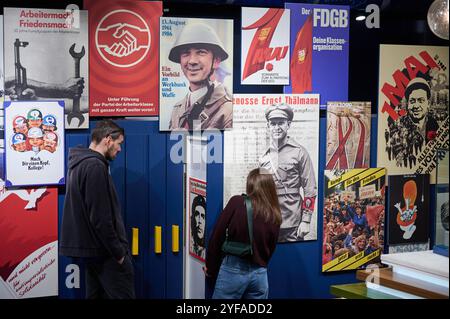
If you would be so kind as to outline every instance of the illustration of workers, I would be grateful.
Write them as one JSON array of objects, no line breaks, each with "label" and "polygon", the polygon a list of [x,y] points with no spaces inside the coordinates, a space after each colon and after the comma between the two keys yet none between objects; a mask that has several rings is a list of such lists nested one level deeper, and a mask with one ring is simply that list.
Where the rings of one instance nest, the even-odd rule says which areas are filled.
[{"label": "illustration of workers", "polygon": [[58,137],[56,133],[54,132],[47,132],[44,134],[43,141],[43,149],[48,151],[52,153],[54,153],[56,150],[57,145],[58,141]]},{"label": "illustration of workers", "polygon": [[56,123],[57,125],[56,117],[53,115],[48,115],[44,116],[42,124],[42,130],[45,132],[52,132],[57,130],[57,128]]},{"label": "illustration of workers", "polygon": [[31,127],[28,132],[28,142],[31,146],[31,150],[35,152],[36,155],[41,149],[44,142],[43,139],[43,133],[41,129],[37,127]]},{"label": "illustration of workers", "polygon": [[16,133],[21,133],[25,135],[26,137],[28,130],[28,126],[27,121],[25,117],[20,115],[13,118],[13,131]]},{"label": "illustration of workers", "polygon": [[42,114],[40,110],[36,109],[32,109],[28,112],[27,117],[27,119],[29,128],[34,128],[32,127],[40,128],[42,123]]},{"label": "illustration of workers", "polygon": [[26,139],[27,139],[25,135],[22,133],[17,133],[13,135],[12,140],[12,145],[11,145],[14,150],[20,152],[24,152],[27,150]]}]

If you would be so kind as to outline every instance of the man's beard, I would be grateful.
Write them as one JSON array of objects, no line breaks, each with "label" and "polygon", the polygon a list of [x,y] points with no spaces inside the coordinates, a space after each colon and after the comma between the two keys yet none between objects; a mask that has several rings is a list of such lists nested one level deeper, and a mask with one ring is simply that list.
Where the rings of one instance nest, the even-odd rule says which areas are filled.
[{"label": "man's beard", "polygon": [[112,161],[114,160],[116,156],[113,156],[112,153],[113,147],[109,147],[111,148],[108,148],[107,153],[106,151],[105,157],[107,160]]}]

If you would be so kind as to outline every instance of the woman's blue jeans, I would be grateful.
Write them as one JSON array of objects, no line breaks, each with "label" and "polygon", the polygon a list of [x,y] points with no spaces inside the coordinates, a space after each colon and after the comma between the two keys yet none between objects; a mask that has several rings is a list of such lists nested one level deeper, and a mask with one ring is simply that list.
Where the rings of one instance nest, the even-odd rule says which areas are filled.
[{"label": "woman's blue jeans", "polygon": [[217,299],[268,299],[268,287],[267,268],[254,264],[244,259],[230,255],[226,255],[222,262],[216,282],[215,289],[212,298]]}]

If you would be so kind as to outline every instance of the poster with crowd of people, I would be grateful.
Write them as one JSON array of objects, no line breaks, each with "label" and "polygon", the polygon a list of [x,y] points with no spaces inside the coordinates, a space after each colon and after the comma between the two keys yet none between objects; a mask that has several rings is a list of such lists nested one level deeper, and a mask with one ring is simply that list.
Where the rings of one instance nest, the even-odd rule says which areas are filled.
[{"label": "poster with crowd of people", "polygon": [[4,103],[5,121],[5,141],[6,169],[5,180],[6,186],[55,185],[64,185],[64,165],[65,154],[64,143],[64,101],[9,101]]},{"label": "poster with crowd of people", "polygon": [[448,110],[449,98],[449,82],[448,78],[449,56],[448,48],[435,46],[381,45],[380,50],[379,78],[377,166],[386,167],[389,175],[404,174],[430,174],[430,182],[435,185],[435,172],[438,156],[435,149],[449,149],[449,114]]},{"label": "poster with crowd of people", "polygon": [[241,84],[245,85],[249,84],[264,85],[289,85],[289,75],[290,49],[289,45],[290,25],[290,10],[281,8],[267,8],[243,7],[241,13]]},{"label": "poster with crowd of people", "polygon": [[58,296],[58,191],[56,187],[22,188],[6,189],[4,183],[0,178],[0,299],[16,299],[54,296]]},{"label": "poster with crowd of people", "polygon": [[370,167],[370,143],[371,121],[371,102],[328,102],[327,107],[327,126],[326,149],[326,169],[330,170],[337,169],[366,168]]},{"label": "poster with crowd of people", "polygon": [[189,212],[190,229],[189,244],[189,251],[190,255],[204,262],[206,257],[206,240],[205,236],[206,228],[206,182],[195,178],[189,177],[189,204],[188,208]]},{"label": "poster with crowd of people", "polygon": [[233,54],[233,20],[225,19],[168,18],[167,18],[160,18],[160,71],[159,77],[160,83],[160,130],[164,131],[173,130],[197,130],[228,129],[232,128]]},{"label": "poster with crowd of people", "polygon": [[370,168],[366,169],[330,170],[325,170],[323,226],[322,272],[331,272],[365,268],[369,265],[375,264],[381,267],[380,256],[383,251],[385,236],[384,230],[385,210],[385,188],[386,170],[382,168]]},{"label": "poster with crowd of people", "polygon": [[127,0],[113,1],[106,1],[84,0],[84,8],[89,11],[90,73],[91,88],[90,95],[90,116],[153,116],[158,115],[159,101],[158,73],[159,57],[159,19],[162,15],[162,1],[131,1]]},{"label": "poster with crowd of people", "polygon": [[429,174],[393,175],[389,176],[389,197],[388,210],[389,230],[388,239],[389,245],[407,244],[416,243],[427,243],[429,239],[430,217],[431,219],[430,208],[430,191]]},{"label": "poster with crowd of people", "polygon": [[224,132],[224,206],[233,195],[238,195],[246,192],[246,179],[248,174],[252,169],[260,167],[267,169],[271,172],[276,185],[282,216],[282,221],[279,238],[279,242],[297,242],[317,239],[317,201],[319,129],[319,94],[235,94],[233,98],[234,110],[234,125],[233,130]]},{"label": "poster with crowd of people", "polygon": [[290,24],[290,85],[284,87],[284,93],[293,93],[297,94],[310,93],[320,93],[320,109],[326,109],[328,101],[348,101],[348,80],[350,39],[349,35],[350,23],[350,6],[336,5],[327,5],[296,3],[285,3],[285,8],[290,10],[291,15]]},{"label": "poster with crowd of people", "polygon": [[43,9],[24,8],[4,8],[4,56],[5,78],[5,101],[12,101],[63,100],[65,107],[65,127],[71,129],[87,129],[89,124],[89,78],[88,73],[89,61],[88,30],[88,14],[86,10]]}]

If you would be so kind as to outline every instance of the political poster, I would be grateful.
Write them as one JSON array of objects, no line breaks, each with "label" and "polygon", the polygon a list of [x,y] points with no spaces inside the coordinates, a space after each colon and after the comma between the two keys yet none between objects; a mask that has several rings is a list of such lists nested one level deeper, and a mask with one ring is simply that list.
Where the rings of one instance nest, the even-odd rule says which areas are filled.
[{"label": "political poster", "polygon": [[67,9],[4,8],[4,56],[5,78],[5,101],[30,101],[47,100],[64,101],[65,125],[66,129],[84,129],[89,127],[89,81],[88,68],[89,64],[88,43],[88,14],[86,10]]},{"label": "political poster", "polygon": [[190,255],[204,262],[206,257],[206,240],[205,236],[206,226],[206,182],[195,178],[189,177],[189,205],[188,209],[189,213],[190,230],[189,241],[189,251]]},{"label": "political poster", "polygon": [[370,148],[371,116],[371,102],[328,102],[327,111],[327,120],[326,169],[330,170],[335,169],[366,168],[370,167]]},{"label": "political poster", "polygon": [[64,161],[65,157],[64,142],[64,101],[9,101],[4,103],[5,111],[5,135],[6,173],[5,181],[6,187],[17,186],[44,185],[63,185],[65,181]]},{"label": "political poster", "polygon": [[297,3],[285,3],[285,8],[290,10],[291,15],[290,32],[290,85],[284,87],[284,93],[316,93],[320,94],[321,109],[326,109],[328,101],[348,101],[348,95],[349,44],[350,10],[349,6],[333,5],[324,5]]},{"label": "political poster", "polygon": [[289,52],[290,10],[281,8],[268,8],[242,7],[241,24],[241,84],[245,85],[249,84],[260,85],[289,85]]},{"label": "political poster", "polygon": [[232,196],[241,194],[246,192],[246,179],[248,174],[252,169],[260,167],[268,170],[272,175],[276,185],[282,216],[282,222],[280,231],[279,242],[297,242],[317,239],[317,202],[319,127],[319,94],[235,94],[233,98],[234,128],[230,131],[224,131],[224,206]]},{"label": "political poster", "polygon": [[104,1],[84,0],[84,6],[89,12],[90,72],[90,108],[89,112],[91,116],[158,116],[159,100],[158,56],[159,50],[159,19],[162,14],[162,1],[129,1],[125,0],[113,1]]},{"label": "political poster", "polygon": [[56,187],[23,188],[6,189],[3,180],[0,181],[0,299],[18,299],[54,296],[58,296],[58,191]]},{"label": "political poster", "polygon": [[448,47],[399,45],[380,45],[378,108],[377,165],[381,167],[386,167],[389,175],[410,174],[430,174],[430,183],[435,184],[435,171],[438,159],[443,153],[436,153],[437,149],[449,149],[449,124],[448,115],[449,91],[448,70],[449,56]]},{"label": "political poster", "polygon": [[233,21],[225,19],[169,18],[163,17],[160,21],[160,125],[160,131],[177,130],[222,130],[232,128],[232,102],[233,76]]},{"label": "political poster", "polygon": [[[385,215],[385,188],[386,170],[382,168],[369,168],[365,169],[325,170],[325,175],[323,223],[322,272],[332,272],[359,269],[363,269],[370,265],[382,266],[380,256],[383,251],[385,239],[384,225]],[[348,192],[353,192],[356,196],[352,198],[340,196]],[[374,188],[374,192],[368,191]]]}]

